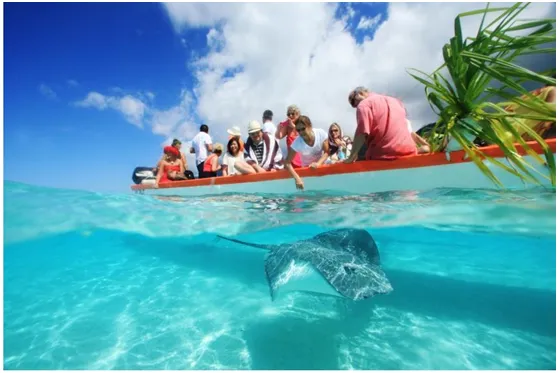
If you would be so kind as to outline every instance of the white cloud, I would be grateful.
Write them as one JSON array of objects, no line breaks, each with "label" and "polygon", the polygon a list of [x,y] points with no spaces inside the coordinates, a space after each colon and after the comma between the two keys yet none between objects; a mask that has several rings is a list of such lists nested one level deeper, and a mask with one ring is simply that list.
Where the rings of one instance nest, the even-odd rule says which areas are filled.
[{"label": "white cloud", "polygon": [[180,31],[184,26],[197,27],[211,26],[220,21],[230,16],[234,15],[235,11],[242,5],[235,3],[219,3],[218,5],[209,3],[195,3],[194,6],[188,6],[191,4],[179,3],[165,3],[164,6],[175,29],[175,30]]},{"label": "white cloud", "polygon": [[[222,4],[200,3],[171,3],[164,6],[177,33],[187,27],[207,27],[206,40],[209,52],[188,62],[196,79],[193,91],[183,90],[176,106],[161,110],[153,107],[154,94],[148,91],[129,93],[118,87],[112,87],[110,96],[92,92],[76,105],[104,110],[108,108],[121,112],[128,121],[139,127],[147,124],[155,134],[165,137],[163,144],[169,144],[173,137],[182,140],[190,165],[194,162],[187,150],[189,142],[199,129],[200,121],[208,124],[214,141],[226,143],[227,137],[226,129],[234,125],[240,126],[245,137],[247,123],[254,118],[260,120],[264,109],[272,109],[275,124],[284,119],[287,106],[296,103],[316,126],[325,129],[334,121],[340,123],[346,134],[353,135],[355,127],[355,110],[348,105],[347,96],[354,87],[364,85],[374,91],[395,96],[403,100],[415,129],[433,121],[435,117],[424,96],[423,86],[406,73],[405,68],[415,68],[430,72],[442,63],[441,48],[453,34],[454,17],[460,12],[483,8],[482,4],[460,3],[394,3],[389,5],[387,14],[361,16],[349,5],[339,19],[335,18],[336,6],[329,3],[228,3]],[[360,19],[357,28],[365,29],[376,27],[374,38],[358,43],[350,30],[349,24],[353,18]],[[539,18],[552,14],[554,4],[533,4],[522,18]],[[463,22],[464,33],[472,36],[477,30],[479,19],[472,17]],[[293,13],[305,22],[293,22]]]},{"label": "white cloud", "polygon": [[39,90],[41,94],[50,99],[55,99],[57,98],[57,94],[48,86],[44,84],[42,84],[39,86]]},{"label": "white cloud", "polygon": [[138,99],[128,95],[123,97],[116,101],[115,108],[124,114],[124,115],[129,122],[138,126],[142,128],[142,120],[145,114],[146,106],[143,102]]},{"label": "white cloud", "polygon": [[[377,28],[373,39],[367,38],[359,45],[347,26],[355,11],[350,6],[340,20],[335,18],[335,5],[328,3],[228,3],[224,4],[202,3],[173,3],[164,5],[177,32],[188,27],[208,27],[207,40],[210,52],[190,62],[196,78],[195,94],[196,100],[195,107],[189,106],[202,120],[207,122],[213,135],[220,141],[226,140],[226,128],[238,124],[244,132],[250,119],[260,119],[264,109],[271,109],[275,113],[274,122],[284,119],[287,106],[294,103],[312,120],[315,126],[326,129],[334,121],[340,123],[347,134],[353,134],[355,127],[355,111],[347,103],[347,96],[354,87],[364,85],[374,91],[399,97],[404,101],[415,130],[436,119],[424,96],[423,86],[406,73],[406,68],[416,68],[430,73],[442,63],[441,48],[453,34],[454,19],[457,14],[469,10],[483,8],[485,4],[465,3],[391,3]],[[553,5],[549,3],[535,3],[524,13],[523,18],[537,18],[552,14]],[[473,35],[478,28],[479,17],[468,17],[463,23],[465,34]],[[376,17],[361,18],[359,25],[370,27],[381,19]],[[162,133],[162,125],[157,125],[157,131]],[[174,118],[166,123],[179,123]]]},{"label": "white cloud", "polygon": [[167,110],[154,110],[150,122],[153,132],[156,134],[168,137],[175,135],[182,140],[193,137],[197,132],[195,129],[196,126],[195,121],[191,114],[193,106],[193,98],[191,93],[182,90],[180,104]]},{"label": "white cloud", "polygon": [[353,18],[356,14],[355,10],[354,10],[350,4],[348,4],[346,13],[348,18]]},{"label": "white cloud", "polygon": [[68,86],[72,87],[76,87],[80,85],[79,84],[76,80],[71,79],[67,81]]},{"label": "white cloud", "polygon": [[[173,138],[177,138],[181,140],[183,144],[183,151],[186,155],[187,161],[191,169],[195,171],[195,162],[194,155],[189,153],[189,149],[192,139],[199,130],[199,124],[194,117],[193,114],[195,108],[193,96],[190,92],[183,90],[180,95],[180,101],[178,105],[165,110],[156,109],[149,103],[156,96],[153,92],[148,91],[136,93],[133,97],[130,93],[123,96],[110,96],[95,92],[89,92],[86,98],[73,104],[79,107],[94,108],[100,110],[112,109],[121,113],[127,121],[141,128],[148,125],[154,134],[165,137],[160,146],[162,147],[171,143]],[[123,89],[118,88],[116,91],[122,93]]]},{"label": "white cloud", "polygon": [[207,41],[207,45],[211,48],[216,49],[220,47],[224,41],[222,39],[220,34],[215,28],[211,28],[209,32],[207,33],[206,37]]},{"label": "white cloud", "polygon": [[143,120],[148,108],[146,104],[139,99],[130,95],[126,95],[121,97],[111,96],[106,96],[97,92],[90,92],[84,100],[76,102],[75,105],[80,107],[93,108],[100,110],[104,110],[110,108],[118,111],[123,114],[127,121],[141,128],[143,127]]},{"label": "white cloud", "polygon": [[368,17],[362,16],[357,26],[357,29],[370,29],[375,27],[380,21],[382,17],[381,14],[379,14],[373,17]]},{"label": "white cloud", "polygon": [[89,92],[85,99],[76,103],[76,106],[98,108],[96,109],[103,110],[108,107],[108,102],[110,101],[110,97],[106,97],[98,92]]}]

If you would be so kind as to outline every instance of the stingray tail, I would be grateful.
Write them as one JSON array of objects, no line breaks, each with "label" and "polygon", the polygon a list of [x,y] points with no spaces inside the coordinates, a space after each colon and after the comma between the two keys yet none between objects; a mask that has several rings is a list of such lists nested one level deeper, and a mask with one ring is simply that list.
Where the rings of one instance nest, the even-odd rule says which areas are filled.
[{"label": "stingray tail", "polygon": [[274,246],[275,245],[270,245],[258,244],[246,242],[231,238],[226,237],[219,235],[217,235],[217,237],[233,242],[249,246],[266,250],[271,250]]}]

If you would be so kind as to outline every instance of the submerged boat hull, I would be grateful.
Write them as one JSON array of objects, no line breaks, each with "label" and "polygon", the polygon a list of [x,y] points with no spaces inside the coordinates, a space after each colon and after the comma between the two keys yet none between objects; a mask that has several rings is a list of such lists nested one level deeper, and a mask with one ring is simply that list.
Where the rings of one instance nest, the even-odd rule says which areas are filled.
[{"label": "submerged boat hull", "polygon": [[[332,191],[356,194],[364,194],[388,191],[403,191],[407,190],[418,191],[439,188],[499,188],[490,179],[485,176],[471,160],[467,159],[464,150],[447,154],[441,153],[406,157],[391,161],[362,161],[351,164],[342,164],[326,165],[314,170],[307,168],[297,170],[304,182],[304,190],[309,191]],[[162,184],[156,189],[151,185],[133,185],[132,190],[136,192],[164,196],[192,196],[215,195],[229,193],[260,193],[287,194],[297,192],[294,181],[286,169],[281,171],[250,175],[240,175],[181,181]],[[519,178],[485,161],[487,165],[506,188],[517,189],[532,187],[536,184],[527,184]],[[486,154],[508,164],[499,148],[494,146],[483,148]],[[523,156],[540,174],[548,175],[547,166],[537,162],[530,156]],[[555,156],[556,140],[551,138],[547,143]],[[537,143],[530,143],[531,147],[541,155],[542,149]],[[550,182],[540,177],[542,185],[552,186]],[[518,147],[520,154],[523,150]]]}]

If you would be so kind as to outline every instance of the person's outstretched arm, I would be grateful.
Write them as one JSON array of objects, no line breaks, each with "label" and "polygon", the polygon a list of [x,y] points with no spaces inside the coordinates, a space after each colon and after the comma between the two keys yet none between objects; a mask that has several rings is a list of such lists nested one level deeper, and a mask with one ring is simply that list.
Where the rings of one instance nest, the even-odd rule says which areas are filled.
[{"label": "person's outstretched arm", "polygon": [[291,148],[290,147],[285,163],[285,167],[291,175],[295,181],[296,188],[299,189],[303,190],[304,188],[304,183],[295,170],[292,165],[292,161],[297,153]]}]

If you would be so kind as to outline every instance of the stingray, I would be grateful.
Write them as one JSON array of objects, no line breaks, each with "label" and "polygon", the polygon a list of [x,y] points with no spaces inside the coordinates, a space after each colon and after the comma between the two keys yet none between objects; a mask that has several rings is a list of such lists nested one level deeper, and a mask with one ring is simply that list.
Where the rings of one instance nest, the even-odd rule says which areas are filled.
[{"label": "stingray", "polygon": [[265,271],[270,290],[272,301],[276,299],[278,292],[282,293],[296,291],[331,295],[354,300],[360,300],[372,297],[376,295],[390,293],[393,289],[390,282],[381,267],[379,251],[373,237],[364,229],[337,229],[319,234],[311,238],[290,243],[271,245],[251,243],[218,235],[222,239],[268,251],[265,260]]}]

